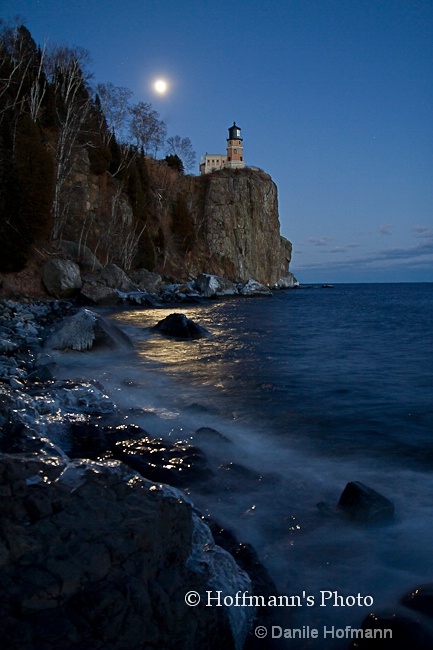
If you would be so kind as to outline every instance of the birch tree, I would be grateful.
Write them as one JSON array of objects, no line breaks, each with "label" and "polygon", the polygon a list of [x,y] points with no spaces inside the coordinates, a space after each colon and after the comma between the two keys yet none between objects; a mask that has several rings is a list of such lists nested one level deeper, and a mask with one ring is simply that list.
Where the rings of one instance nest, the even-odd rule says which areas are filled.
[{"label": "birch tree", "polygon": [[17,118],[23,113],[29,114],[33,122],[37,121],[46,89],[47,82],[44,72],[44,63],[46,48],[45,43],[42,51],[37,47],[28,30],[22,25],[11,25],[0,21],[0,120],[7,111],[12,111]]},{"label": "birch tree", "polygon": [[159,119],[159,114],[152,108],[150,103],[140,102],[130,108],[131,121],[130,122],[130,133],[135,141],[138,148],[142,148],[145,155],[149,155],[153,154],[155,158],[157,153],[164,145],[166,133],[166,126],[164,122]]},{"label": "birch tree", "polygon": [[89,59],[89,53],[82,48],[54,47],[47,58],[46,68],[56,92],[56,116],[59,130],[55,154],[56,166],[55,188],[53,206],[53,227],[52,236],[54,240],[60,238],[67,221],[68,211],[68,203],[65,191],[66,184],[73,168],[73,164],[79,150],[86,147],[85,131],[84,127],[91,111],[92,101],[87,86],[87,79],[84,71]]},{"label": "birch tree", "polygon": [[133,94],[131,90],[126,87],[116,86],[109,81],[108,83],[99,83],[96,87],[96,91],[100,99],[101,104],[101,108],[107,122],[109,134],[107,145],[114,134],[119,141],[123,141],[126,136],[130,114],[129,111],[129,101]]},{"label": "birch tree", "polygon": [[174,136],[170,136],[167,140],[167,155],[175,155],[180,158],[186,171],[191,171],[195,165],[196,161],[196,154],[193,149],[191,141],[189,137],[182,138],[178,135]]}]

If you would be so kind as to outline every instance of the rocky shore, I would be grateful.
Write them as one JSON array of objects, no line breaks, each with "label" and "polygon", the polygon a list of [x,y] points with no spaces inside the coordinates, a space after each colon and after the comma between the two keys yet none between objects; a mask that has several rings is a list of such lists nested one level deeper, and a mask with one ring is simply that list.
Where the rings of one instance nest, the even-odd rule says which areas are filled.
[{"label": "rocky shore", "polygon": [[[240,650],[245,644],[257,613],[254,608],[208,608],[203,605],[192,608],[185,605],[185,595],[192,590],[203,598],[207,590],[220,590],[228,596],[239,592],[258,593],[270,588],[271,582],[252,549],[203,517],[180,489],[188,481],[200,480],[206,472],[206,455],[193,445],[164,443],[133,424],[125,425],[121,413],[99,383],[57,379],[53,348],[90,350],[95,355],[98,347],[120,347],[133,354],[131,342],[122,332],[97,314],[66,301],[33,301],[25,303],[7,300],[0,303],[0,511],[0,576],[4,597],[0,604],[3,649],[106,648],[124,650],[143,648],[232,648]],[[209,524],[217,537],[230,552],[215,543]]]},{"label": "rocky shore", "polygon": [[[59,380],[55,358],[58,350],[70,350],[77,354],[98,354],[98,348],[122,349],[122,354],[136,354],[127,335],[88,306],[65,300],[25,301],[3,300],[0,304],[0,570],[3,597],[0,601],[2,648],[8,650],[96,649],[131,650],[152,648],[181,649],[260,648],[252,633],[256,624],[279,624],[277,611],[252,607],[205,607],[206,591],[220,591],[227,597],[242,593],[267,596],[277,594],[277,589],[253,549],[198,510],[181,489],[192,484],[205,487],[210,475],[205,442],[222,436],[211,428],[198,428],[194,437],[200,445],[168,442],[143,429],[124,415],[97,381]],[[431,647],[433,639],[432,585],[422,585],[409,592],[394,609],[372,613],[363,623],[363,629],[393,629],[394,648],[411,647],[421,649]],[[394,514],[392,503],[363,484],[348,483],[336,510],[318,503],[325,516],[343,516],[359,525],[387,522]],[[207,332],[180,314],[173,314],[159,323],[163,335],[185,337],[207,336]],[[203,284],[193,286],[200,298],[215,288],[214,276],[204,277]],[[203,601],[193,608],[185,603],[185,595],[192,592]],[[357,641],[349,647],[377,647],[370,641]],[[163,293],[154,293],[152,298],[162,301]]]}]

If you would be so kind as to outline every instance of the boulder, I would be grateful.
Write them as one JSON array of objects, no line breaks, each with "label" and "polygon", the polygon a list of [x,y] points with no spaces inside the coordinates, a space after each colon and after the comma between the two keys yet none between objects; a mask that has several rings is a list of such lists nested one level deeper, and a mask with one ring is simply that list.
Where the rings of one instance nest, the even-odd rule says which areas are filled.
[{"label": "boulder", "polygon": [[200,274],[197,278],[195,283],[198,290],[206,298],[232,295],[237,295],[238,291],[236,285],[232,282],[215,275],[205,274]]},{"label": "boulder", "polygon": [[433,619],[433,583],[427,583],[419,586],[407,593],[401,600],[401,604],[411,609],[428,616]]},{"label": "boulder", "polygon": [[346,486],[342,494],[338,503],[338,508],[342,510],[350,519],[364,523],[386,522],[392,519],[394,515],[394,506],[391,501],[373,489],[360,482],[349,482]]},{"label": "boulder", "polygon": [[149,271],[145,268],[141,268],[134,271],[130,276],[132,281],[137,285],[140,290],[150,293],[158,293],[164,287],[164,283],[160,275],[156,273]]},{"label": "boulder", "polygon": [[276,285],[277,290],[278,289],[287,289],[297,287],[299,286],[299,283],[295,277],[292,272],[285,272],[280,278]]},{"label": "boulder", "polygon": [[270,289],[264,285],[255,280],[251,279],[242,287],[241,286],[239,293],[244,296],[272,296],[272,293]]},{"label": "boulder", "polygon": [[121,269],[116,265],[111,263],[105,266],[100,273],[100,281],[108,287],[124,292],[136,291],[137,287],[122,269]]},{"label": "boulder", "polygon": [[120,298],[118,291],[99,282],[93,281],[85,281],[79,295],[86,300],[85,301],[99,306],[114,305],[120,302]]},{"label": "boulder", "polygon": [[[221,648],[241,650],[256,611],[251,607],[206,607],[207,591],[222,591],[223,595],[235,597],[236,593],[252,592],[251,580],[230,555],[215,543],[208,527],[195,513],[192,505],[182,493],[174,488],[145,480],[118,462],[100,463],[79,460],[71,461],[58,455],[0,454],[0,495],[0,515],[2,526],[0,577],[2,588],[8,595],[0,604],[3,650],[33,650],[36,646],[45,650],[88,648],[109,648],[113,650],[128,650],[151,647],[172,650],[181,648],[217,650]],[[196,592],[201,598],[201,603],[192,608],[185,603],[187,592]]]},{"label": "boulder", "polygon": [[72,297],[78,293],[82,286],[79,266],[74,261],[63,259],[54,259],[45,263],[42,268],[42,281],[48,292],[53,296],[59,299],[64,299]]},{"label": "boulder", "polygon": [[192,482],[209,478],[210,472],[205,454],[198,448],[192,445],[179,442],[172,444],[166,442],[161,439],[156,439],[148,437],[144,437],[137,440],[126,440],[117,442],[112,448],[112,453],[115,458],[120,460],[149,480],[167,483],[179,487],[186,487]]},{"label": "boulder", "polygon": [[87,273],[102,270],[102,265],[96,257],[87,246],[70,241],[64,240],[59,240],[56,245],[75,262],[78,264],[83,273]]},{"label": "boulder", "polygon": [[[433,646],[433,628],[427,619],[414,615],[411,611],[401,608],[377,611],[368,615],[362,623],[363,636],[350,644],[350,650],[431,650]],[[385,630],[390,631],[385,636]]]},{"label": "boulder", "polygon": [[187,318],[184,314],[174,313],[159,322],[151,329],[153,329],[167,336],[183,339],[199,339],[210,335],[209,331],[196,323],[192,320]]},{"label": "boulder", "polygon": [[81,309],[79,312],[62,320],[56,331],[47,338],[44,344],[45,348],[66,350],[68,349],[81,351],[93,348],[116,348],[120,347],[133,348],[132,342],[127,335],[122,332],[118,327],[101,316],[88,309]]},{"label": "boulder", "polygon": [[139,472],[143,477],[156,482],[162,482],[179,487],[189,485],[192,481],[207,480],[210,475],[210,471],[205,454],[198,448],[193,445],[182,442],[171,443],[159,438],[152,438],[146,431],[135,425],[101,425],[101,422],[78,421],[71,424],[71,446],[68,452],[71,457],[78,458],[83,457],[96,460],[102,456],[114,458],[123,462],[135,471]]}]

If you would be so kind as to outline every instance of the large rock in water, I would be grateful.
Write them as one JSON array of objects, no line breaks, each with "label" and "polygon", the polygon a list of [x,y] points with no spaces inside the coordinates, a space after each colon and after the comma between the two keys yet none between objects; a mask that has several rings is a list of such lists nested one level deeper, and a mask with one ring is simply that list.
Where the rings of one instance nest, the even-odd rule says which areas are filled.
[{"label": "large rock in water", "polygon": [[338,503],[338,507],[343,510],[350,519],[360,522],[368,523],[385,522],[391,520],[394,515],[394,506],[391,501],[373,489],[360,482],[349,482],[343,492]]},{"label": "large rock in water", "polygon": [[173,313],[156,324],[153,329],[167,336],[183,339],[198,339],[206,337],[210,335],[209,331],[204,328],[185,316],[185,314]]},{"label": "large rock in water", "polygon": [[[350,650],[408,650],[431,650],[433,646],[433,584],[427,583],[416,587],[402,597],[399,605],[387,610],[376,610],[368,615],[363,621],[364,639],[354,641],[350,646]],[[391,631],[393,638],[384,636],[384,630]]]},{"label": "large rock in water", "polygon": [[45,340],[45,347],[53,349],[60,349],[64,350],[68,349],[81,351],[97,347],[113,348],[124,347],[132,349],[133,345],[129,337],[116,326],[101,316],[87,309],[83,309],[75,314],[64,319],[56,331]]},{"label": "large rock in water", "polygon": [[282,289],[288,289],[292,288],[300,286],[299,285],[299,283],[292,272],[285,272],[281,277],[277,283],[275,288]]},{"label": "large rock in water", "polygon": [[57,299],[63,299],[75,296],[81,288],[82,284],[79,267],[74,261],[63,259],[55,259],[47,261],[42,268],[42,281],[49,293]]},{"label": "large rock in water", "polygon": [[[70,650],[85,649],[136,650],[140,648],[207,650],[241,650],[254,615],[253,607],[206,607],[206,591],[221,591],[224,596],[235,596],[236,592],[252,592],[251,581],[230,555],[215,544],[209,529],[198,517],[184,495],[176,489],[148,481],[116,462],[103,464],[86,461],[70,461],[59,455],[0,455],[0,516],[2,524],[0,578],[3,592],[9,596],[0,601],[1,650]],[[187,592],[197,592],[202,602],[192,609],[184,602]]]}]

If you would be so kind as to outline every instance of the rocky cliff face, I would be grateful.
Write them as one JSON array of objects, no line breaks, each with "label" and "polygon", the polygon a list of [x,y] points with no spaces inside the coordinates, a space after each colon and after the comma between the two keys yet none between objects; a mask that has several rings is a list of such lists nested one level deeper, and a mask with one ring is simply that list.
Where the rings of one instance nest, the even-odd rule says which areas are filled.
[{"label": "rocky cliff face", "polygon": [[[131,190],[131,181],[114,177],[108,172],[98,175],[92,173],[87,153],[83,150],[76,160],[67,184],[68,206],[58,239],[88,246],[102,264],[115,263],[129,273],[140,267],[155,271],[169,280],[182,282],[196,278],[201,273],[216,275],[236,283],[245,283],[251,278],[269,286],[293,286],[293,277],[288,271],[291,255],[291,243],[280,236],[277,189],[270,176],[259,170],[224,170],[201,177],[186,176],[173,169],[165,162],[147,158],[139,159],[142,179],[138,192],[136,185]],[[29,268],[43,264],[48,259],[64,256],[64,251],[49,241],[39,243],[35,248],[36,259],[30,260]],[[37,295],[41,290],[40,274],[36,270],[30,287],[26,271],[18,273],[26,277],[26,291]],[[12,285],[19,291],[19,278],[4,285]]]},{"label": "rocky cliff face", "polygon": [[216,274],[231,280],[245,282],[251,277],[264,284],[275,285],[283,273],[288,270],[291,249],[281,241],[278,208],[277,189],[270,176],[262,172],[247,169],[241,171],[223,170],[206,177],[201,213],[197,201],[198,192],[191,196],[192,211],[196,214],[198,232],[203,240],[204,248],[208,248],[208,256],[200,261],[203,271]]}]

